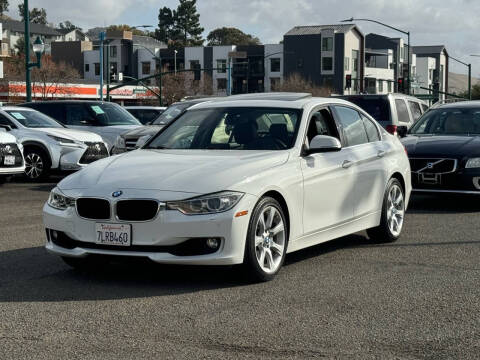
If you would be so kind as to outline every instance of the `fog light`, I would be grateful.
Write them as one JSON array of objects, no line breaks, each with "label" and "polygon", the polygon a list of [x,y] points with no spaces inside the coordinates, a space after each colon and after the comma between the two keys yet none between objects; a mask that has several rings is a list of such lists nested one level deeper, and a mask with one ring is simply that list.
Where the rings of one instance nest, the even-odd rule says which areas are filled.
[{"label": "fog light", "polygon": [[480,190],[480,177],[474,177],[473,179],[473,183],[475,187],[479,190]]},{"label": "fog light", "polygon": [[58,238],[58,232],[54,230],[51,230],[51,236],[53,240],[57,240]]},{"label": "fog light", "polygon": [[208,238],[206,241],[207,248],[208,247],[212,249],[218,249],[218,248],[220,244],[220,240],[217,238]]}]

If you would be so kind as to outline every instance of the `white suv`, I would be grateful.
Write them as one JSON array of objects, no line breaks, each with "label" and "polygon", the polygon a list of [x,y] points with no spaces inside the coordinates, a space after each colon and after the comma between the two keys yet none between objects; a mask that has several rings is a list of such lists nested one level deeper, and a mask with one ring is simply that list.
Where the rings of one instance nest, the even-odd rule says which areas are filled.
[{"label": "white suv", "polygon": [[23,149],[22,145],[18,143],[16,138],[12,135],[7,133],[5,128],[0,125],[0,182],[6,177],[11,175],[23,173],[25,168],[24,160],[22,155]]}]

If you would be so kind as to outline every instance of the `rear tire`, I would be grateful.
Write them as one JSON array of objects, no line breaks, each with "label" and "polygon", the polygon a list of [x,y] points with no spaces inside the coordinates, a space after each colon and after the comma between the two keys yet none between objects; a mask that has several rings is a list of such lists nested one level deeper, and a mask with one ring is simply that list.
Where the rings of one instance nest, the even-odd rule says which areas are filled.
[{"label": "rear tire", "polygon": [[283,211],[278,201],[270,197],[264,197],[259,202],[254,209],[250,221],[247,235],[244,262],[244,266],[250,280],[257,282],[263,282],[272,280],[279,271],[283,264],[285,258],[288,242],[288,229],[286,219]]},{"label": "rear tire", "polygon": [[367,230],[367,234],[372,241],[379,243],[387,243],[396,241],[400,237],[404,222],[405,212],[405,200],[404,190],[399,180],[395,178],[391,178],[387,185],[384,197],[380,225],[376,227]]},{"label": "rear tire", "polygon": [[40,181],[48,178],[50,170],[51,164],[49,157],[45,152],[45,151],[37,147],[26,147],[24,151],[25,165],[25,177],[31,181]]}]

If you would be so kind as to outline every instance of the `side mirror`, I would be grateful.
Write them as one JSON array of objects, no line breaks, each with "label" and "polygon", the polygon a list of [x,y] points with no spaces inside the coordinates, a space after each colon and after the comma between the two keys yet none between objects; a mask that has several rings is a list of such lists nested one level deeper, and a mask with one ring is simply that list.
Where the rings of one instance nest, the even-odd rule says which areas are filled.
[{"label": "side mirror", "polygon": [[151,138],[153,136],[149,135],[146,135],[141,137],[137,140],[136,147],[136,148],[140,148],[144,146]]},{"label": "side mirror", "polygon": [[329,136],[323,135],[316,135],[310,142],[309,148],[304,150],[305,154],[308,155],[316,153],[331,152],[336,151],[340,151],[342,147],[340,142],[337,138]]},{"label": "side mirror", "polygon": [[402,138],[406,137],[407,133],[408,133],[408,129],[407,126],[398,126],[397,129],[397,133],[400,138]]},{"label": "side mirror", "polygon": [[10,125],[6,125],[0,124],[0,130],[4,131],[5,132],[11,131],[12,129]]}]

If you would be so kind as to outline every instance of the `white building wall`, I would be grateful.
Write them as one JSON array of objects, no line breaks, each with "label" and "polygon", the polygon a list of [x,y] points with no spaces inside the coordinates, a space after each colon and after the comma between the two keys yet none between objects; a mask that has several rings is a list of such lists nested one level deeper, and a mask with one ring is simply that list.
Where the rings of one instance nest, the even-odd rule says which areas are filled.
[{"label": "white building wall", "polygon": [[[139,47],[138,52],[138,64],[137,62],[138,70],[138,78],[146,77],[147,76],[154,75],[156,70],[156,60],[151,52],[145,49]],[[144,61],[146,63],[150,63],[150,72],[148,73],[143,73],[143,65]],[[159,50],[156,47],[154,53],[157,54]]]},{"label": "white building wall", "polygon": [[[265,67],[264,90],[266,92],[272,91],[272,78],[279,79],[280,83],[283,81],[284,67],[284,63],[283,44],[266,44],[264,52],[265,60]],[[280,59],[280,71],[274,72],[271,71],[271,59],[275,58]]]},{"label": "white building wall", "polygon": [[[446,56],[444,52],[442,52],[440,56],[440,60],[439,75],[438,73],[439,78],[440,86],[439,90],[445,92],[446,88],[446,83],[448,74],[447,73],[447,60]],[[440,94],[439,97],[440,100],[444,100],[446,95]],[[442,67],[443,69],[443,75],[440,70]]]},{"label": "white building wall", "polygon": [[[352,75],[353,67],[352,51],[355,50],[359,51],[358,58],[358,69],[357,76],[360,76],[360,70],[361,60],[360,58],[361,54],[360,50],[361,42],[361,38],[357,33],[353,31],[348,31],[350,32],[345,33],[344,57],[344,71],[345,75]],[[344,94],[355,94],[356,92],[354,89],[354,84],[352,81],[352,89],[344,89]],[[348,66],[346,69],[345,58],[347,58]],[[342,88],[345,88],[345,79],[343,79],[344,84]]]},{"label": "white building wall", "polygon": [[[416,60],[416,81],[420,87],[430,88],[433,84],[433,78],[430,77],[431,71],[435,70],[436,64],[436,59],[431,57],[418,57]],[[414,94],[427,94],[430,92],[424,89],[414,88]]]},{"label": "white building wall", "polygon": [[[365,69],[365,79],[373,79],[376,81],[375,94],[389,94],[389,89],[388,82],[392,83],[391,88],[393,92],[394,86],[393,87],[394,78],[394,69],[377,68],[373,68],[367,67]],[[380,82],[381,82],[383,86],[380,86]]]},{"label": "white building wall", "polygon": [[[227,68],[228,69],[228,53],[236,50],[236,45],[230,45],[228,46],[213,46],[213,68],[217,68],[217,60],[226,60]],[[226,89],[218,89],[218,79],[227,79],[228,75],[228,70],[223,73],[213,69],[212,73],[213,89],[213,93],[219,95],[226,95],[227,91]],[[228,79],[227,82],[228,84]]]},{"label": "white building wall", "polygon": [[[95,63],[100,63],[99,58],[100,58],[99,54],[99,50],[88,50],[90,51],[85,51],[83,52],[84,60],[84,78],[87,80],[99,80],[100,76],[99,75],[95,75]],[[89,66],[89,71],[86,71],[86,67],[87,63]]]}]

